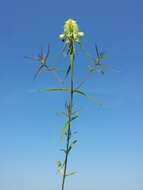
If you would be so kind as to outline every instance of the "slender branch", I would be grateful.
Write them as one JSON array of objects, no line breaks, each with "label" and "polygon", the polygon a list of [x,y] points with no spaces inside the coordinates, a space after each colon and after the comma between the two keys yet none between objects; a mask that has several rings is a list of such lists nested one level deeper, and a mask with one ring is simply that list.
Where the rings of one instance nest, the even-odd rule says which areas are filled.
[{"label": "slender branch", "polygon": [[63,81],[56,71],[52,71],[53,74],[58,81],[59,82],[62,84],[63,84]]},{"label": "slender branch", "polygon": [[79,44],[81,49],[87,58],[93,63],[95,63],[95,60],[94,59],[90,54],[84,47],[81,43]]},{"label": "slender branch", "polygon": [[91,72],[89,71],[83,80],[81,80],[81,81],[76,88],[77,89],[79,89],[82,85],[86,83],[91,76]]}]

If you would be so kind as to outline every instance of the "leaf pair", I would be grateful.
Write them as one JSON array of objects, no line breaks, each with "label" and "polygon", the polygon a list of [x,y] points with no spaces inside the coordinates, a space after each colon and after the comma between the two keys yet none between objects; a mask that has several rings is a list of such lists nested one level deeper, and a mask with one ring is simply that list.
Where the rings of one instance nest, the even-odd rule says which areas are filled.
[{"label": "leaf pair", "polygon": [[56,167],[59,173],[63,176],[64,174],[64,164],[62,164],[60,160],[57,160],[56,165]]},{"label": "leaf pair", "polygon": [[[57,160],[56,165],[56,167],[59,173],[63,176],[64,174],[64,164],[62,164],[60,160]],[[75,173],[77,172],[72,172],[65,175],[67,177],[73,175],[77,174]]]},{"label": "leaf pair", "polygon": [[[61,132],[61,139],[63,139],[65,135],[69,134],[68,133],[69,127],[69,121],[67,121],[64,126]],[[70,122],[78,118],[80,116],[78,115],[73,115],[75,116],[71,117],[71,121]]]},{"label": "leaf pair", "polygon": [[[73,93],[76,93],[87,98],[87,99],[100,106],[101,106],[101,103],[97,102],[94,98],[95,97],[90,96],[84,92],[76,88],[76,89],[73,90]],[[42,89],[39,91],[43,92],[41,91],[50,92],[63,92],[70,93],[71,92],[70,88],[51,88],[49,89],[45,88],[47,89]]]},{"label": "leaf pair", "polygon": [[[69,88],[48,88],[50,89],[45,88],[47,89],[42,89],[39,91],[52,92],[66,92],[70,93],[71,91],[71,89]],[[73,92],[76,93],[77,93],[81,95],[86,96],[86,94],[82,91],[78,89],[74,89]]]}]

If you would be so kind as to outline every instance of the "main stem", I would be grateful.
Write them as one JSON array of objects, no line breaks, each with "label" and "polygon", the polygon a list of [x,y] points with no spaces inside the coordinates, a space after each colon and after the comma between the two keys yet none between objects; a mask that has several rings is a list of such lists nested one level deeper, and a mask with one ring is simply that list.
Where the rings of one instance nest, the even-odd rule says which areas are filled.
[{"label": "main stem", "polygon": [[68,158],[69,154],[70,139],[71,135],[71,123],[72,117],[73,101],[73,97],[74,83],[73,79],[74,81],[74,44],[73,41],[70,45],[70,63],[71,67],[70,80],[70,103],[69,101],[70,110],[68,114],[68,129],[66,143],[66,149],[65,153],[66,153],[65,157],[64,166],[64,171],[62,181],[62,186],[61,190],[64,190],[65,182],[67,171]]}]

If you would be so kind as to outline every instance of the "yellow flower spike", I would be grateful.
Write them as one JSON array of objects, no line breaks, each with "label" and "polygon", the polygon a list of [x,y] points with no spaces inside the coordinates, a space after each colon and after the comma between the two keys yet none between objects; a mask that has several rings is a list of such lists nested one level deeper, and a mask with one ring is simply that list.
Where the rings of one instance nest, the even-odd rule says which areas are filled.
[{"label": "yellow flower spike", "polygon": [[69,19],[65,22],[64,27],[64,33],[59,35],[59,38],[63,41],[67,43],[76,42],[80,42],[80,38],[84,36],[84,33],[79,31],[79,29],[78,25],[75,20],[71,19]]}]

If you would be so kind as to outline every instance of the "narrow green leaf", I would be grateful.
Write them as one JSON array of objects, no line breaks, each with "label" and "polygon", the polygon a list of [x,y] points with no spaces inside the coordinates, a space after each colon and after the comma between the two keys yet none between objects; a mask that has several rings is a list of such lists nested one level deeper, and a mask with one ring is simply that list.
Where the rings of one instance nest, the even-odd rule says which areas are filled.
[{"label": "narrow green leaf", "polygon": [[49,56],[50,52],[50,44],[48,44],[48,49],[47,53],[45,57],[45,64]]},{"label": "narrow green leaf", "polygon": [[70,92],[70,89],[68,88],[48,88],[50,89],[45,88],[47,89],[42,89],[39,91],[52,92]]},{"label": "narrow green leaf", "polygon": [[65,135],[66,134],[67,134],[69,126],[68,122],[66,122],[65,125],[62,130],[61,135],[62,140],[63,139]]},{"label": "narrow green leaf", "polygon": [[67,177],[70,176],[74,175],[78,172],[72,172],[68,174],[66,174]]},{"label": "narrow green leaf", "polygon": [[62,151],[66,154],[68,152],[64,149],[59,150]]},{"label": "narrow green leaf", "polygon": [[57,160],[56,165],[58,169],[62,167],[62,164],[60,160]]},{"label": "narrow green leaf", "polygon": [[78,118],[80,116],[77,115],[75,116],[73,116],[71,120],[72,121]]},{"label": "narrow green leaf", "polygon": [[70,146],[72,146],[76,144],[77,142],[77,140],[74,140],[71,144]]},{"label": "narrow green leaf", "polygon": [[64,43],[64,45],[62,49],[62,53],[64,53],[67,47],[67,43]]},{"label": "narrow green leaf", "polygon": [[[73,50],[71,50],[72,52],[70,55],[70,63],[71,67],[70,72],[71,70],[71,76],[73,80],[73,75],[74,61],[74,54]],[[73,49],[73,48],[72,47],[72,49]]]},{"label": "narrow green leaf", "polygon": [[57,70],[57,68],[55,68],[51,67],[51,68],[46,64],[42,65],[46,68],[46,71],[51,72],[56,72]]},{"label": "narrow green leaf", "polygon": [[69,153],[71,150],[77,142],[77,140],[74,140],[70,145],[68,151]]},{"label": "narrow green leaf", "polygon": [[101,103],[96,101],[94,97],[88,95],[82,91],[78,89],[75,89],[74,92],[86,97],[87,99],[91,101],[97,105],[101,106],[102,104]]},{"label": "narrow green leaf", "polygon": [[61,112],[56,114],[59,116],[64,116],[68,117],[67,113],[65,112]]},{"label": "narrow green leaf", "polygon": [[87,96],[86,93],[85,93],[82,91],[78,89],[74,89],[74,93],[75,92],[83,96]]},{"label": "narrow green leaf", "polygon": [[76,111],[72,113],[72,116],[79,116],[79,111]]},{"label": "narrow green leaf", "polygon": [[68,116],[69,116],[71,112],[71,108],[70,104],[66,103],[66,108]]},{"label": "narrow green leaf", "polygon": [[[97,66],[93,66],[95,67],[90,67],[89,70],[92,74],[93,73],[104,74],[104,72],[101,68],[97,68]],[[101,66],[100,65],[100,67],[101,67]]]},{"label": "narrow green leaf", "polygon": [[33,79],[35,80],[40,73],[44,67],[42,64],[38,69],[36,73],[37,74],[35,74]]},{"label": "narrow green leaf", "polygon": [[65,74],[64,81],[66,79],[71,69],[71,64],[69,64],[68,68]]},{"label": "narrow green leaf", "polygon": [[64,172],[64,167],[60,160],[57,160],[56,165],[58,171],[58,173],[59,171],[62,176]]}]

